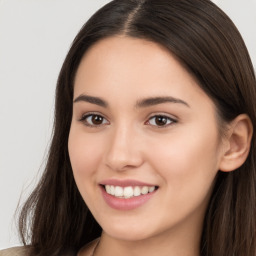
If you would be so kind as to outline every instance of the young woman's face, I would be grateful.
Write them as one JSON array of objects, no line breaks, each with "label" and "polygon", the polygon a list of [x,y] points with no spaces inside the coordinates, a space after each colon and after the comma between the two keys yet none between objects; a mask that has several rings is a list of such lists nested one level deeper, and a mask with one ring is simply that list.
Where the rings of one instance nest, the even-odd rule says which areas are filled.
[{"label": "young woman's face", "polygon": [[200,236],[203,219],[216,174],[221,160],[222,145],[217,125],[215,108],[213,102],[200,88],[193,78],[169,52],[157,44],[143,40],[126,37],[112,37],[96,43],[84,56],[77,71],[74,88],[73,116],[69,139],[69,152],[75,180],[83,199],[106,234],[119,239],[130,240],[138,240],[156,236],[171,234],[178,236]]}]

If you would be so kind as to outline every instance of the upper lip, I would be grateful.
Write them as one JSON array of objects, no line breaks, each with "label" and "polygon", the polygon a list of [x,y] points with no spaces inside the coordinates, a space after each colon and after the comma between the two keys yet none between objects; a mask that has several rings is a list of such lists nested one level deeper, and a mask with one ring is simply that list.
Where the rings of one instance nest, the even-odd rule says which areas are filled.
[{"label": "upper lip", "polygon": [[110,185],[123,187],[132,186],[148,186],[150,187],[155,186],[157,185],[143,182],[137,180],[129,179],[122,180],[114,179],[109,179],[105,180],[104,179],[101,183],[100,181],[100,185]]}]

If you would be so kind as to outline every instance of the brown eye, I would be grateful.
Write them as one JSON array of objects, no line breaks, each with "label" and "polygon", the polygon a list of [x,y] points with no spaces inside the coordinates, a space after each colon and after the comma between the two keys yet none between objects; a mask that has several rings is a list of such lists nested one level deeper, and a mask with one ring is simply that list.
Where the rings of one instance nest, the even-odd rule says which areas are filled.
[{"label": "brown eye", "polygon": [[149,119],[148,124],[155,126],[161,127],[170,125],[171,124],[176,122],[176,120],[172,119],[169,117],[161,115],[156,115],[158,116],[154,116]]},{"label": "brown eye", "polygon": [[103,123],[104,119],[102,116],[97,115],[93,115],[91,118],[91,122],[95,125],[99,125]]},{"label": "brown eye", "polygon": [[94,114],[88,114],[90,115],[86,115],[82,117],[81,121],[82,121],[86,124],[84,125],[91,126],[98,126],[108,124],[108,122],[105,118],[100,115]]}]

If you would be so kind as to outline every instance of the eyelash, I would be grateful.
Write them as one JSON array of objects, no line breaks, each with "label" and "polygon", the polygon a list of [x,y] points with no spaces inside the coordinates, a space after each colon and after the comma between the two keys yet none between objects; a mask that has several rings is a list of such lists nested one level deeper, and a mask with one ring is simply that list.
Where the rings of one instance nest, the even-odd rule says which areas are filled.
[{"label": "eyelash", "polygon": [[[151,116],[145,124],[150,125],[150,120],[151,120],[155,119],[154,123],[156,124],[151,126],[156,126],[158,128],[165,128],[174,124],[177,123],[177,120],[166,115],[162,114],[157,114],[153,116]],[[157,119],[156,121],[157,118],[164,119],[166,119],[164,120],[168,123],[167,124],[161,125],[157,125],[156,123]]]},{"label": "eyelash", "polygon": [[[84,115],[78,120],[84,123],[84,125],[88,126],[89,127],[96,128],[100,127],[104,125],[108,125],[105,123],[110,123],[107,121],[106,117],[105,119],[102,115],[95,113],[89,113]],[[106,122],[102,124],[90,124],[87,119],[91,117],[91,118],[96,117],[101,118],[101,119],[106,121],[108,122]]]},{"label": "eyelash", "polygon": [[[105,125],[108,125],[109,123],[106,118],[105,119],[102,115],[95,113],[89,113],[84,115],[78,120],[82,122],[86,125],[86,126],[94,128],[98,128]],[[157,114],[155,115],[150,117],[145,123],[146,125],[150,125],[155,126],[158,128],[164,128],[174,124],[177,123],[177,120],[166,115],[162,114]],[[93,124],[91,119],[90,124],[88,121],[89,117],[90,118],[92,119],[93,117],[98,118],[100,118],[100,120],[103,120],[103,123],[97,124]],[[162,125],[157,125],[157,118],[166,120],[165,121],[167,123]],[[150,121],[155,119],[154,124],[150,124]]]}]

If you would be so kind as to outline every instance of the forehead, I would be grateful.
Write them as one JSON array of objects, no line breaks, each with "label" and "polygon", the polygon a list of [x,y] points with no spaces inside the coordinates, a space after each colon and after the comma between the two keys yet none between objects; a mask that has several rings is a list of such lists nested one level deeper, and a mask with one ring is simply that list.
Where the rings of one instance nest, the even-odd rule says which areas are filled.
[{"label": "forehead", "polygon": [[84,55],[78,69],[75,80],[75,97],[82,93],[98,96],[108,95],[111,90],[111,96],[116,96],[119,98],[127,99],[130,94],[140,97],[163,96],[169,95],[175,97],[182,97],[187,100],[191,100],[197,96],[205,97],[209,100],[207,96],[198,85],[196,81],[193,77],[166,48],[156,43],[140,39],[128,37],[115,36],[101,40],[91,47]]}]

